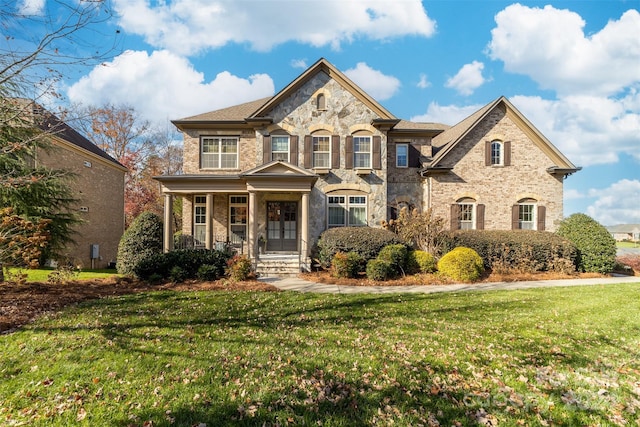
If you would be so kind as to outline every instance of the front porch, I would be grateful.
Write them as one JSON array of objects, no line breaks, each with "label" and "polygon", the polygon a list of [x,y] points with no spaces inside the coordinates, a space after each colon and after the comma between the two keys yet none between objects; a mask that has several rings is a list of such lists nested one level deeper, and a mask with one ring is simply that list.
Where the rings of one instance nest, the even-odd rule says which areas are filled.
[{"label": "front porch", "polygon": [[[250,258],[259,272],[270,273],[281,270],[286,263],[287,273],[309,269],[309,212],[310,192],[318,176],[311,172],[282,161],[275,161],[238,175],[188,175],[156,177],[161,183],[164,196],[164,235],[163,248],[165,252],[186,246],[195,248],[214,249],[227,245]],[[175,232],[172,228],[173,202],[177,196],[183,199],[183,227],[180,239],[174,239]]]}]

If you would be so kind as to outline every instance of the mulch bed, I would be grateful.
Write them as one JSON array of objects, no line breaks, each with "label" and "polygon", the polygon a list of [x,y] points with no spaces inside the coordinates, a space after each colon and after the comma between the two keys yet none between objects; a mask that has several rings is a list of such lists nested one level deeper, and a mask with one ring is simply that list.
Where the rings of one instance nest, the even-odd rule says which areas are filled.
[{"label": "mulch bed", "polygon": [[278,291],[277,287],[258,281],[250,281],[235,283],[229,281],[197,282],[189,282],[178,284],[171,284],[153,285],[139,281],[108,279],[90,280],[74,281],[60,285],[36,282],[23,284],[9,283],[0,283],[0,334],[6,334],[46,313],[55,312],[66,306],[88,300],[135,293],[162,290],[186,291],[199,290],[210,290],[214,291],[229,290]]}]

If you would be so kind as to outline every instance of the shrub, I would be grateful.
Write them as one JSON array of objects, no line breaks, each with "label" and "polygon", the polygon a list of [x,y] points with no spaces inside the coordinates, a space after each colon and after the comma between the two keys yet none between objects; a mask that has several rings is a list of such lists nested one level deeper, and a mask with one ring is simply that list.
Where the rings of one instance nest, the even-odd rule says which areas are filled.
[{"label": "shrub", "polygon": [[215,280],[224,276],[227,264],[227,260],[231,257],[231,253],[226,251],[189,249],[187,250],[178,250],[166,253],[153,254],[141,260],[136,264],[133,274],[141,280],[149,280],[152,275],[158,275],[164,279],[171,279],[171,272],[174,267],[180,267],[184,272],[185,278],[191,279],[197,277],[201,267],[204,265],[208,266],[207,280]]},{"label": "shrub", "polygon": [[367,262],[366,269],[366,274],[368,279],[376,281],[383,281],[390,277],[391,269],[391,265],[386,261],[379,259],[372,259]]},{"label": "shrub", "polygon": [[407,269],[410,274],[421,273],[432,273],[436,271],[436,261],[434,257],[429,253],[425,251],[419,250],[415,250],[413,251],[409,251],[407,257]]},{"label": "shrub", "polygon": [[440,273],[456,281],[471,282],[479,279],[484,269],[484,267],[482,259],[475,250],[464,247],[458,247],[447,253],[438,261],[437,266]]},{"label": "shrub", "polygon": [[393,245],[388,245],[382,248],[378,255],[377,259],[383,260],[390,264],[390,276],[398,276],[405,273],[407,262],[407,254],[408,252],[406,246],[399,244],[391,244]]},{"label": "shrub", "polygon": [[180,283],[184,281],[189,278],[186,271],[181,267],[179,266],[173,266],[170,271],[169,275],[169,279],[173,282],[176,283]]},{"label": "shrub", "polygon": [[570,272],[575,270],[572,266],[576,260],[577,252],[575,245],[568,240],[554,233],[549,232],[526,230],[459,230],[445,234],[445,253],[456,247],[467,247],[475,250],[483,260],[485,268],[506,273],[513,271],[527,272],[548,271]]},{"label": "shrub", "polygon": [[340,278],[355,278],[361,270],[363,262],[362,258],[357,253],[353,252],[346,253],[338,252],[333,257],[331,264],[332,276]]},{"label": "shrub", "polygon": [[604,274],[610,273],[614,269],[616,258],[616,242],[606,228],[590,217],[584,214],[576,213],[563,220],[556,233],[574,243],[578,251],[577,266],[579,271],[603,273]]},{"label": "shrub", "polygon": [[251,261],[245,256],[236,255],[227,261],[228,271],[230,279],[234,281],[243,281],[248,279],[252,268]]},{"label": "shrub", "polygon": [[[631,270],[635,272],[640,273],[640,255],[623,255],[618,257],[617,258],[617,262],[623,266],[627,266]],[[627,269],[623,267],[623,271]]]},{"label": "shrub", "polygon": [[365,227],[338,227],[327,230],[321,234],[317,245],[318,253],[317,255],[320,262],[324,267],[330,266],[331,261],[336,253],[341,252],[355,252],[365,261],[375,258],[383,247],[390,244],[402,243],[399,237],[392,232],[381,228]]},{"label": "shrub", "polygon": [[401,240],[415,248],[437,254],[441,254],[442,240],[445,229],[445,223],[444,218],[434,215],[432,209],[428,209],[423,212],[419,212],[416,208],[410,211],[404,206],[400,211],[397,219],[391,220],[387,223],[383,221],[383,227],[397,234]]},{"label": "shrub", "polygon": [[144,212],[136,218],[123,235],[119,243],[117,259],[117,272],[124,275],[130,275],[134,274],[134,268],[139,261],[148,257],[162,252],[162,245],[163,227],[162,222],[159,216],[150,212]]},{"label": "shrub", "polygon": [[204,264],[199,267],[196,276],[199,280],[204,281],[212,281],[218,279],[220,276],[218,270],[218,266],[209,264]]}]

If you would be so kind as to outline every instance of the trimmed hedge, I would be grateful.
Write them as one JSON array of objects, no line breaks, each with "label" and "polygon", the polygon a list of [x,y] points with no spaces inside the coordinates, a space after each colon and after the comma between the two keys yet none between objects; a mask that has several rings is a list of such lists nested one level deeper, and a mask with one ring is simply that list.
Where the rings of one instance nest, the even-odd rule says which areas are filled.
[{"label": "trimmed hedge", "polygon": [[345,253],[339,252],[334,255],[331,264],[331,269],[333,277],[342,278],[355,278],[361,270],[363,264],[363,260],[357,253],[353,252]]},{"label": "trimmed hedge", "polygon": [[409,274],[422,273],[431,273],[435,272],[437,267],[435,257],[429,253],[425,251],[419,250],[414,250],[408,252],[407,259],[407,269]]},{"label": "trimmed hedge", "polygon": [[190,249],[185,250],[178,250],[166,253],[154,254],[139,261],[136,265],[133,272],[135,276],[142,280],[149,280],[152,276],[179,281],[198,277],[199,273],[204,276],[204,270],[200,271],[202,266],[207,266],[206,273],[208,280],[213,280],[224,277],[227,265],[227,261],[233,256],[229,251]]},{"label": "trimmed hedge", "polygon": [[614,239],[604,226],[585,214],[576,213],[563,220],[556,233],[574,243],[578,251],[577,266],[580,271],[607,274],[614,270],[616,259],[616,243]]},{"label": "trimmed hedge", "polygon": [[458,247],[443,256],[438,262],[437,266],[440,273],[445,276],[457,281],[472,282],[479,279],[484,270],[483,261],[476,251],[472,249],[464,247]]},{"label": "trimmed hedge", "polygon": [[366,274],[368,279],[376,281],[385,281],[390,277],[392,269],[390,263],[384,260],[380,259],[372,259],[367,262],[366,269]]},{"label": "trimmed hedge", "polygon": [[365,261],[376,258],[382,248],[390,244],[402,244],[401,240],[395,233],[381,228],[365,227],[338,227],[327,230],[321,234],[317,244],[319,261],[325,267],[329,267],[335,254],[339,252],[355,252]]},{"label": "trimmed hedge", "polygon": [[516,270],[525,272],[552,271],[568,272],[575,271],[575,263],[577,256],[576,246],[568,240],[554,233],[541,231],[523,230],[459,230],[447,233],[445,240],[445,253],[456,247],[466,247],[474,249],[481,256],[485,269],[500,270]]},{"label": "trimmed hedge", "polygon": [[161,218],[156,214],[149,212],[142,212],[132,223],[123,235],[118,245],[117,264],[117,270],[119,274],[126,275],[134,275],[134,269],[138,262],[153,255],[162,253],[163,224]]},{"label": "trimmed hedge", "polygon": [[403,244],[393,244],[392,245],[388,245],[382,248],[377,257],[379,259],[388,262],[390,265],[390,272],[392,277],[400,276],[406,272],[408,250]]}]

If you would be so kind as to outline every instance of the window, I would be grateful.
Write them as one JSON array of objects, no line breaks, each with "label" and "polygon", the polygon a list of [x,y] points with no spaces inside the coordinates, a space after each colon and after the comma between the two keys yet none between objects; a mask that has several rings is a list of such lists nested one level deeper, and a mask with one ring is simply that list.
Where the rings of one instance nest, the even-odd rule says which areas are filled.
[{"label": "window", "polygon": [[408,167],[408,145],[406,144],[400,144],[396,145],[396,167],[400,168],[404,168]]},{"label": "window", "polygon": [[459,228],[462,230],[471,230],[475,228],[475,220],[474,222],[475,205],[468,203],[459,203]]},{"label": "window", "polygon": [[313,154],[313,168],[330,168],[331,152],[330,154],[331,141],[331,137],[328,135],[324,136],[312,136]]},{"label": "window", "polygon": [[246,240],[247,232],[247,225],[248,213],[247,196],[230,196],[229,207],[229,233],[231,244],[240,244]]},{"label": "window", "polygon": [[353,139],[354,161],[354,166],[357,170],[359,168],[366,169],[371,168],[371,136],[354,136]]},{"label": "window", "polygon": [[518,205],[518,221],[519,229],[534,230],[536,229],[535,224],[535,204],[526,203],[522,203]]},{"label": "window", "polygon": [[275,136],[275,135],[271,137],[271,146],[272,160],[278,160],[282,161],[289,162],[289,152],[290,154],[289,145],[289,136]]},{"label": "window", "polygon": [[196,245],[204,245],[206,238],[206,196],[194,196],[194,228],[193,232]]},{"label": "window", "polygon": [[326,98],[324,94],[318,94],[317,98],[316,99],[316,106],[318,110],[326,110]]},{"label": "window", "polygon": [[351,196],[341,195],[339,196],[328,196],[328,206],[327,217],[328,227],[355,226],[367,226],[367,196]]},{"label": "window", "polygon": [[238,166],[238,139],[227,137],[203,137],[201,140],[201,168],[206,169],[236,169]]},{"label": "window", "polygon": [[499,141],[492,141],[491,144],[491,165],[503,165],[503,150],[502,143]]}]

